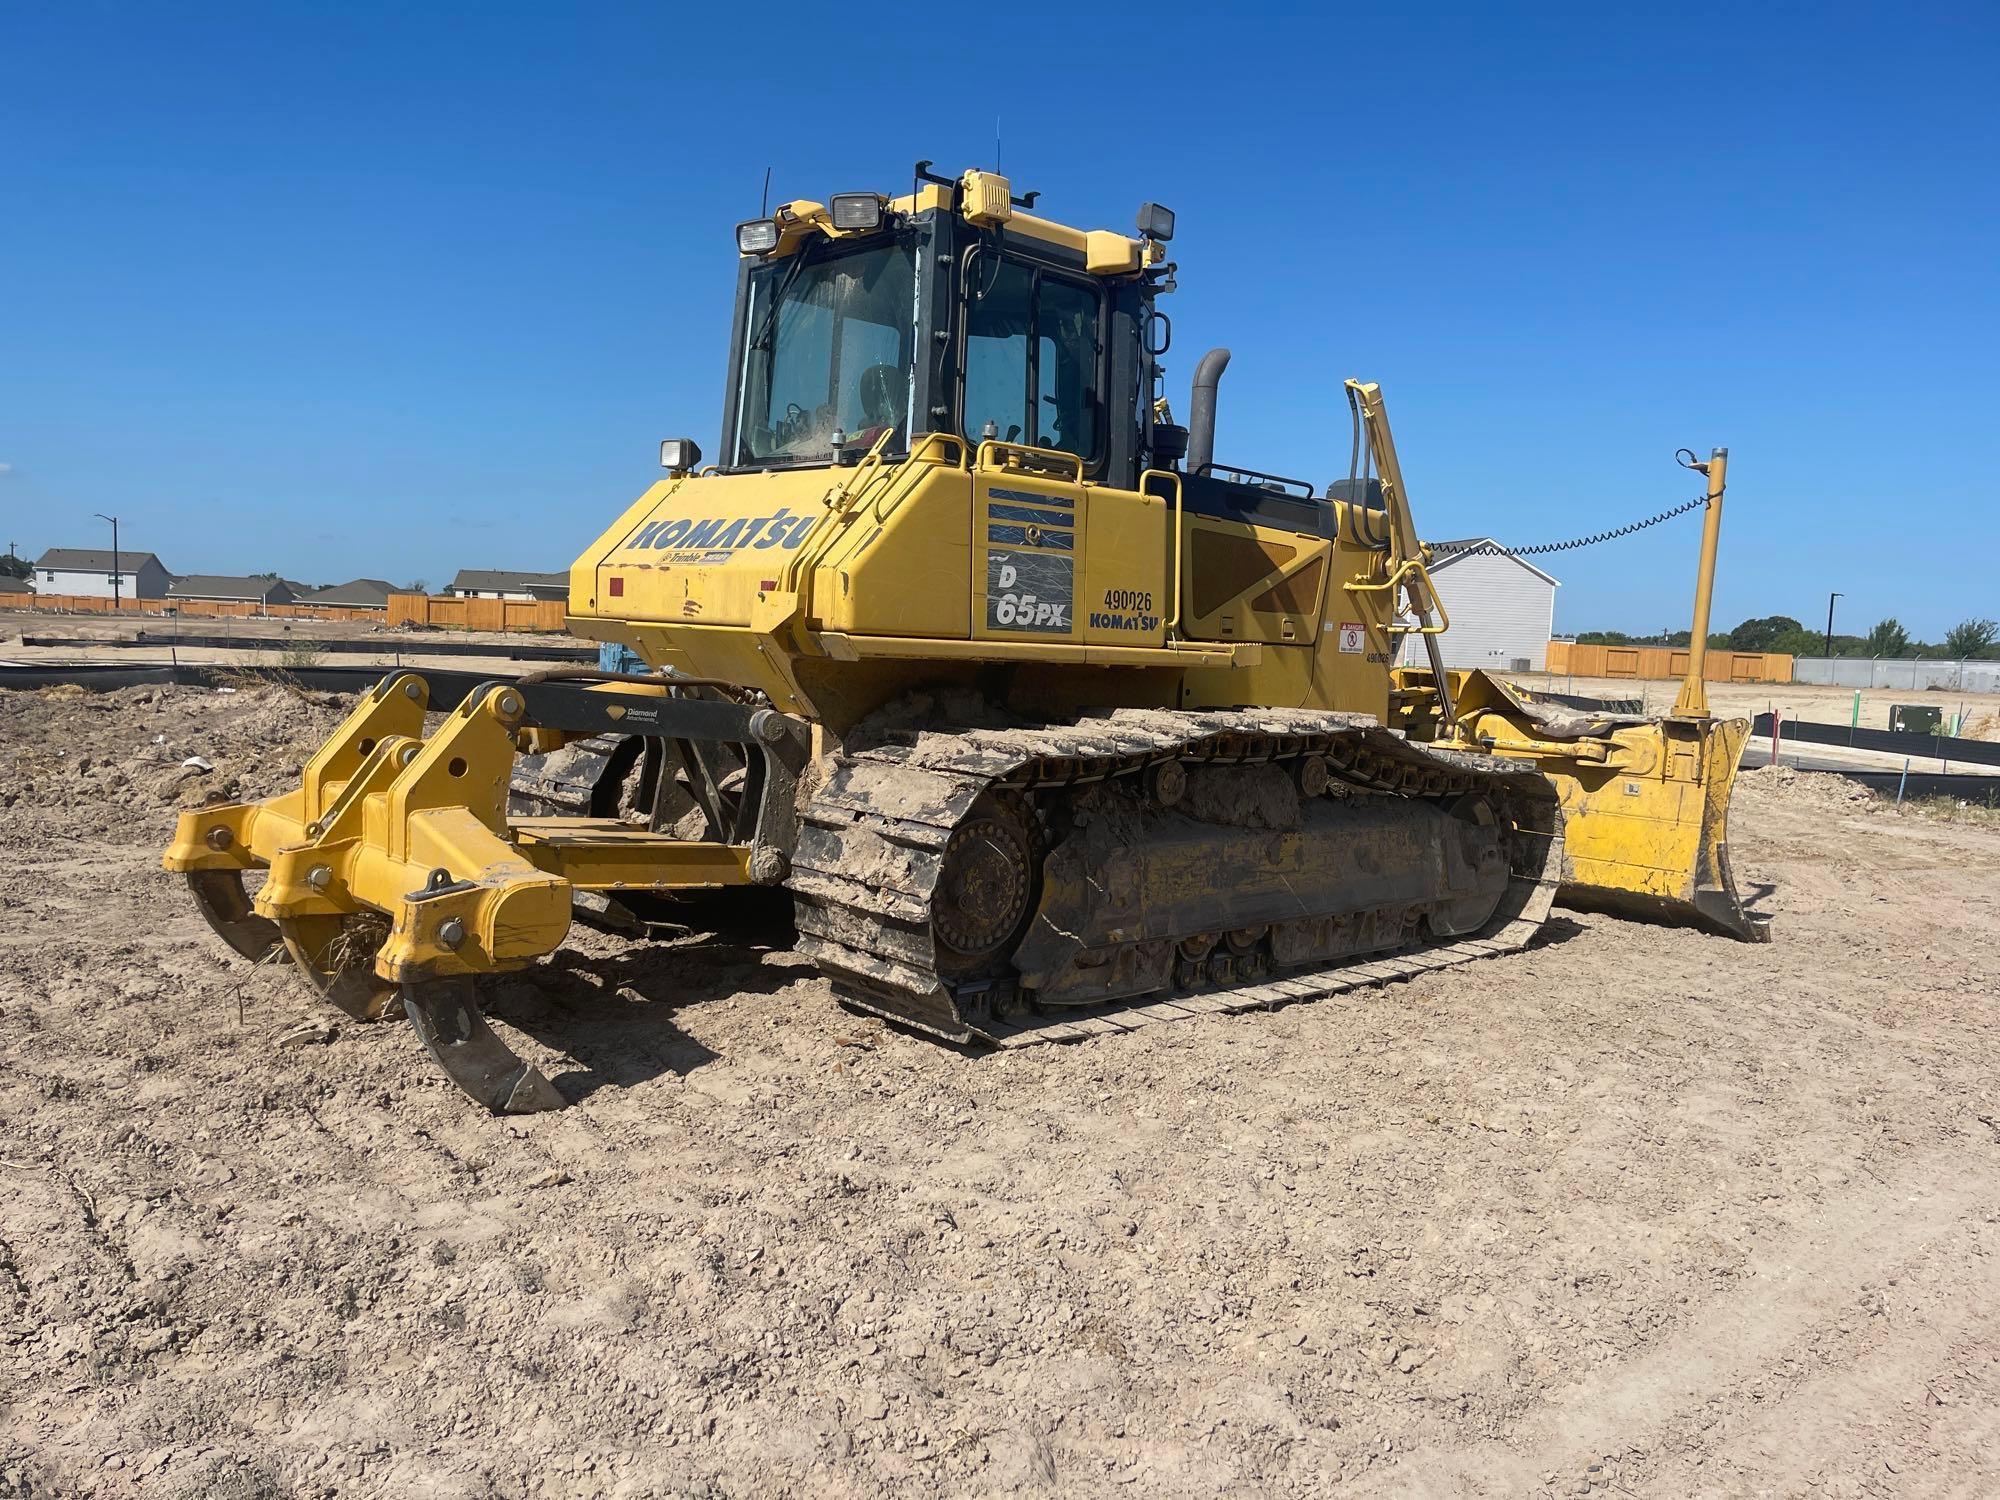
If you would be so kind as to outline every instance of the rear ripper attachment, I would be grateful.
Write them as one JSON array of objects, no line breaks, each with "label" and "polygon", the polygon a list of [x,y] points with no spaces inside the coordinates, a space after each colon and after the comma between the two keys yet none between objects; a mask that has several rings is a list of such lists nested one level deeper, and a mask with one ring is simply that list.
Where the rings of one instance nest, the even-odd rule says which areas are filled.
[{"label": "rear ripper attachment", "polygon": [[1414,744],[1362,714],[1251,709],[1201,712],[1120,709],[1058,724],[906,734],[844,758],[805,810],[793,875],[802,947],[857,1006],[953,1040],[1010,1045],[1077,1038],[1196,1014],[1269,1007],[1424,972],[1523,947],[1548,914],[1561,861],[1561,816],[1552,785],[1536,770],[1493,757]]},{"label": "rear ripper attachment", "polygon": [[[253,959],[269,958],[281,944],[308,984],[352,1018],[370,1020],[405,1014],[436,1061],[462,1090],[498,1113],[558,1108],[563,1098],[540,1072],[516,1056],[485,1022],[475,988],[480,977],[522,969],[563,942],[577,891],[621,895],[783,882],[794,840],[796,783],[810,752],[810,729],[801,721],[702,686],[554,671],[478,687],[425,738],[426,683],[418,673],[395,673],[370,692],[305,768],[298,790],[258,802],[215,804],[184,813],[163,865],[186,874],[201,913],[232,948]],[[509,817],[508,797],[514,757],[605,734],[636,737],[648,748],[654,804],[645,827],[611,816]],[[689,804],[699,809],[702,838],[665,831],[675,821],[685,832]],[[251,897],[244,876],[261,869],[264,882]]]}]

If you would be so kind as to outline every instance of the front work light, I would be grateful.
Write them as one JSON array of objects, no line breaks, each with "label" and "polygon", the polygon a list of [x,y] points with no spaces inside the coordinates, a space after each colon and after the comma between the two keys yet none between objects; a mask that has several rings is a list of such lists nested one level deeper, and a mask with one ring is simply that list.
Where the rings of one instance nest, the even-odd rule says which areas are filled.
[{"label": "front work light", "polygon": [[881,197],[872,193],[834,194],[830,201],[830,214],[832,226],[839,230],[873,230],[881,225],[883,209]]},{"label": "front work light", "polygon": [[1151,202],[1143,203],[1136,216],[1136,227],[1143,238],[1164,242],[1172,241],[1175,225],[1175,216],[1172,210]]},{"label": "front work light", "polygon": [[661,444],[661,466],[676,474],[685,474],[701,463],[701,454],[698,446],[691,438],[665,439]]},{"label": "front work light", "polygon": [[740,223],[736,228],[736,240],[740,253],[747,255],[768,253],[776,248],[780,238],[778,226],[774,220],[762,219]]}]

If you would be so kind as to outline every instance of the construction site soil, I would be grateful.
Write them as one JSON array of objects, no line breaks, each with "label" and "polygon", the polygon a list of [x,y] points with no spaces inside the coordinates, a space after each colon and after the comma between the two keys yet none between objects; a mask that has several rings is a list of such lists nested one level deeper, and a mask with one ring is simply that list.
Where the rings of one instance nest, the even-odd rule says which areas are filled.
[{"label": "construction site soil", "polygon": [[1529,952],[1311,1005],[988,1057],[935,1045],[843,1012],[767,910],[662,946],[577,929],[570,948],[494,992],[495,1022],[577,1102],[561,1114],[496,1119],[467,1104],[400,1023],[349,1024],[283,970],[230,956],[157,860],[182,802],[284,789],[342,706],[273,687],[0,693],[0,1497],[1091,1495],[1982,1495],[2000,1492],[2000,985],[2000,824],[1889,806],[1837,779],[1777,769],[1744,775],[1732,831],[1737,870],[1777,933],[1764,947],[1561,911]]}]

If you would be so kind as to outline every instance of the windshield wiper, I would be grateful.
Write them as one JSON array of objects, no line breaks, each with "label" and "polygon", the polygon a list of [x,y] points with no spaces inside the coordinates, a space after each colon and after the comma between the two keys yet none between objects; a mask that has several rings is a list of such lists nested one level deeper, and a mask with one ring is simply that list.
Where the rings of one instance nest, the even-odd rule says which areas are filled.
[{"label": "windshield wiper", "polygon": [[767,350],[776,319],[786,296],[802,270],[808,257],[802,247],[794,256],[792,262],[779,282],[769,307],[749,348],[753,350]]}]

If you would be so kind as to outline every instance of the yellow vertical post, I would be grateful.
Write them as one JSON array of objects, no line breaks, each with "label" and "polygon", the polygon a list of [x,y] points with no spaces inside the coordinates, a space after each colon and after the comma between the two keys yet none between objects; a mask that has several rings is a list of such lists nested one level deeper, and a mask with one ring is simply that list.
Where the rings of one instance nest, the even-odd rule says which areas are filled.
[{"label": "yellow vertical post", "polygon": [[1710,711],[1705,685],[1705,659],[1728,454],[1727,448],[1714,448],[1709,461],[1692,465],[1708,475],[1708,492],[1689,652],[1689,667],[1672,712],[1672,717],[1710,718]]}]

